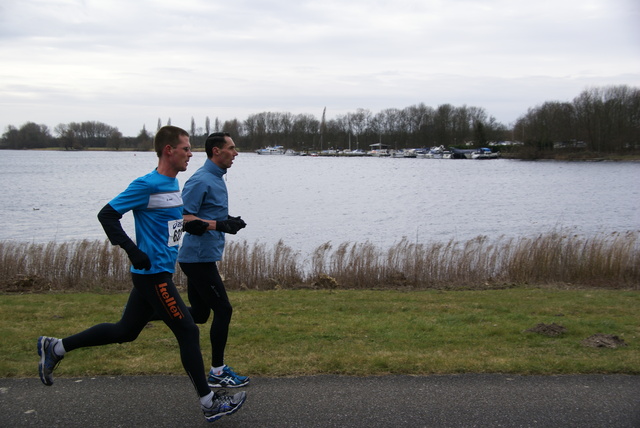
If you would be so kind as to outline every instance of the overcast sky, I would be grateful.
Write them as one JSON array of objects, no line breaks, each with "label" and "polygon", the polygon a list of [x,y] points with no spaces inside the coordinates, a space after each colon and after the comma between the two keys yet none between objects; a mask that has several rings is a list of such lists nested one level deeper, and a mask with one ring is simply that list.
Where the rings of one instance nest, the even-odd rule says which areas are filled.
[{"label": "overcast sky", "polygon": [[117,127],[126,136],[135,136],[143,126],[154,133],[159,119],[189,130],[192,116],[197,127],[204,127],[205,118],[228,120],[266,111],[314,114],[319,120],[326,105],[328,119],[363,107],[375,113],[387,108],[402,108],[421,103],[434,107],[445,103],[480,107],[507,126],[528,110],[547,101],[571,101],[585,89],[613,85],[640,86],[640,2],[636,0],[262,0],[85,0],[0,0],[0,127],[20,126],[29,120],[53,128],[60,123],[98,121]]}]

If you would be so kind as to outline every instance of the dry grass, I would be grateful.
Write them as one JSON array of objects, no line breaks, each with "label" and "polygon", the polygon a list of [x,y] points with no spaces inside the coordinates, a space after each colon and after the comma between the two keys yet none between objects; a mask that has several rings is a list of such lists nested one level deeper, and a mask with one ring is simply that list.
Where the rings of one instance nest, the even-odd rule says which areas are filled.
[{"label": "dry grass", "polygon": [[125,253],[118,247],[114,247],[107,242],[82,240],[78,242],[37,244],[33,243],[0,242],[0,282],[3,290],[16,292],[27,291],[90,290],[94,289],[109,290],[121,290],[130,288],[129,262]]},{"label": "dry grass", "polygon": [[[269,248],[264,244],[229,242],[220,268],[229,289],[343,288],[348,289],[404,288],[417,289],[442,288],[486,288],[507,287],[518,284],[557,284],[614,288],[638,288],[640,284],[640,232],[583,237],[553,232],[530,238],[511,239],[499,238],[494,240],[481,236],[465,242],[451,241],[443,243],[419,244],[403,239],[388,249],[380,249],[370,243],[343,243],[335,247],[329,242],[318,246],[307,261],[281,241]],[[30,243],[0,242],[0,290],[18,292],[58,290],[126,290],[130,288],[129,263],[124,252],[105,241],[80,241],[69,243],[34,244]],[[174,279],[179,286],[187,284],[184,276],[178,268]]]},{"label": "dry grass", "polygon": [[245,242],[234,242],[226,244],[224,259],[220,264],[220,271],[224,275],[226,286],[231,289],[260,289],[258,290],[288,288],[302,282],[304,276],[298,263],[297,254],[280,240],[270,251],[265,244],[255,244],[251,246]]}]

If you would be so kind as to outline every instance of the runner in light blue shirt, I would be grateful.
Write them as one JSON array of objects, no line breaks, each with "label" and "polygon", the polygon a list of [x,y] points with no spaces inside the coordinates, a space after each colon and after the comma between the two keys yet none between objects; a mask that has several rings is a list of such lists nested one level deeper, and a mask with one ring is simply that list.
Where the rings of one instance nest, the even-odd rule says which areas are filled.
[{"label": "runner in light blue shirt", "polygon": [[121,215],[132,210],[134,216],[137,247],[149,256],[151,263],[151,268],[147,270],[131,267],[131,272],[139,274],[150,274],[162,272],[174,272],[183,225],[182,214],[182,199],[177,178],[163,175],[154,170],[148,174],[133,181],[126,190],[110,201],[109,205]]}]

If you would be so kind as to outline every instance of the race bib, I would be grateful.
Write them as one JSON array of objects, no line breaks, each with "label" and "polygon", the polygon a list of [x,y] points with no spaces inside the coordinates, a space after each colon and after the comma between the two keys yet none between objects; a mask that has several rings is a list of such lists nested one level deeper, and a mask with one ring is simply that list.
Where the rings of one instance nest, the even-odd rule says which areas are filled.
[{"label": "race bib", "polygon": [[177,220],[172,220],[168,222],[168,241],[167,245],[170,247],[176,246],[181,244],[183,233],[183,219]]}]

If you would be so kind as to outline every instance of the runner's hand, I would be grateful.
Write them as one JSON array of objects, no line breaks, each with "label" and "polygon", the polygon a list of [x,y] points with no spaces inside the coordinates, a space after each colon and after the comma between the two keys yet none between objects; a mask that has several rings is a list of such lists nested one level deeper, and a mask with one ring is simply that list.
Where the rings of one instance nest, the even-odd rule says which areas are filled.
[{"label": "runner's hand", "polygon": [[229,215],[228,218],[229,219],[234,219],[240,221],[242,225],[241,228],[241,229],[245,227],[247,225],[241,217],[241,216],[234,217]]},{"label": "runner's hand", "polygon": [[134,244],[132,245],[126,245],[124,248],[134,268],[138,270],[149,270],[151,267],[151,262],[147,254],[142,251]]},{"label": "runner's hand", "polygon": [[239,217],[230,217],[226,220],[216,221],[216,230],[219,231],[230,234],[235,234],[242,228],[246,227],[246,223]]},{"label": "runner's hand", "polygon": [[203,235],[206,231],[208,227],[208,223],[204,221],[196,219],[185,223],[183,227],[184,231],[185,231],[191,234],[199,236]]}]

